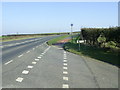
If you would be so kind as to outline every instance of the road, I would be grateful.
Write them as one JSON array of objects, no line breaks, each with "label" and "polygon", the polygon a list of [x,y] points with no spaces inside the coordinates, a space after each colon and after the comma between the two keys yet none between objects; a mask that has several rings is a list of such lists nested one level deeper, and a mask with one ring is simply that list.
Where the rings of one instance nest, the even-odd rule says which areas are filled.
[{"label": "road", "polygon": [[62,47],[58,46],[48,46],[45,42],[50,39],[58,36],[50,36],[52,37],[48,37],[29,39],[9,42],[3,43],[2,52],[2,87],[5,88],[118,88],[118,68],[109,64],[98,61],[85,57],[76,55],[66,51],[64,51]]}]

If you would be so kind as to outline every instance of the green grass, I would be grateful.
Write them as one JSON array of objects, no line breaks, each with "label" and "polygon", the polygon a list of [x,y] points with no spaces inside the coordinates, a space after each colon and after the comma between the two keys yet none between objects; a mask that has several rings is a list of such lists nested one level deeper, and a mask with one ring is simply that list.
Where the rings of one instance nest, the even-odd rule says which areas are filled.
[{"label": "green grass", "polygon": [[51,40],[47,42],[49,44],[47,45],[52,45],[56,43],[58,42],[56,41],[63,40],[65,38],[69,37],[71,35],[63,35],[65,36],[61,36]]},{"label": "green grass", "polygon": [[74,42],[75,40],[74,38],[73,43],[71,42],[67,42],[69,43],[64,44],[64,49],[70,52],[80,55],[84,55],[95,59],[98,60],[109,63],[114,65],[119,66],[119,62],[120,54],[118,52],[114,52],[100,48],[95,47],[91,46],[88,46],[83,44],[82,43],[80,47],[81,47],[79,51],[79,44],[78,44]]}]

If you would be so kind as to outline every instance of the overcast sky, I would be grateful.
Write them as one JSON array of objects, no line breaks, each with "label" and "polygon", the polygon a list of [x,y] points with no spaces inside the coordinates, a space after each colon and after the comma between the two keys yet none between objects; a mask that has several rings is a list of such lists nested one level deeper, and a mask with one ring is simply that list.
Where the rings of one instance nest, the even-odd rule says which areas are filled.
[{"label": "overcast sky", "polygon": [[80,30],[81,27],[101,27],[118,26],[118,3],[116,2],[3,2],[2,5],[2,19],[3,27],[2,34],[13,34],[20,33],[18,34],[29,33],[44,33],[63,32],[69,32],[70,30],[70,24],[73,23],[73,30],[76,31]]}]

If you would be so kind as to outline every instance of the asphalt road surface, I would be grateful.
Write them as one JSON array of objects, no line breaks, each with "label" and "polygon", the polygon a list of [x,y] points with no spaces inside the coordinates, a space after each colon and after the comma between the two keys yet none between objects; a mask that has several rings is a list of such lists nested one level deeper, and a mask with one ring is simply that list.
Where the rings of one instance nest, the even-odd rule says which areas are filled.
[{"label": "asphalt road surface", "polygon": [[115,66],[109,65],[109,64],[98,61],[81,56],[79,56],[63,50],[61,47],[53,46],[48,46],[46,43],[47,40],[57,37],[58,36],[50,36],[52,37],[48,37],[29,39],[25,40],[15,41],[3,43],[2,50],[2,87],[5,88],[118,88],[118,68]]}]

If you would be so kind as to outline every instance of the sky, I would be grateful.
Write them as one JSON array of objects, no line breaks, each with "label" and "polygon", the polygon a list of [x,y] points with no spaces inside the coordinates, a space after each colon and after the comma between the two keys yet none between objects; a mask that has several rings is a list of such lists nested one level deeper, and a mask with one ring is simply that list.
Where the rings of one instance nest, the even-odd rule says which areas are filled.
[{"label": "sky", "polygon": [[2,35],[11,34],[17,34],[15,33],[22,34],[26,34],[45,33],[64,32],[70,32],[70,25],[72,22],[73,26],[73,31],[80,31],[80,28],[85,27],[103,27],[118,26],[118,3],[116,2],[3,2],[2,5]]}]

